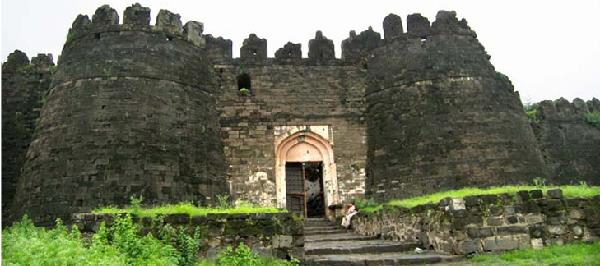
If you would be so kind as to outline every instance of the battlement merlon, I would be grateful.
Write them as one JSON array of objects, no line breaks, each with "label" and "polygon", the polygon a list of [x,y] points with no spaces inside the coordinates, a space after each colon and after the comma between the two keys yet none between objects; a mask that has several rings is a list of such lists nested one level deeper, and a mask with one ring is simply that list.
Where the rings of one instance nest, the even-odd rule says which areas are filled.
[{"label": "battlement merlon", "polygon": [[27,55],[23,52],[19,50],[15,50],[15,51],[9,54],[6,61],[2,65],[2,72],[6,74],[7,73],[13,73],[27,66],[31,66],[34,71],[42,72],[49,71],[50,66],[54,66],[53,57],[52,53],[44,54],[40,53],[36,56],[32,57],[30,61]]},{"label": "battlement merlon", "polygon": [[354,61],[359,60],[365,56],[369,52],[381,46],[382,42],[381,35],[373,30],[371,26],[367,30],[363,31],[357,36],[355,31],[350,31],[350,37],[342,41],[342,60],[347,60]]},{"label": "battlement merlon", "polygon": [[202,23],[195,21],[188,22],[183,26],[179,14],[173,13],[167,10],[161,9],[156,18],[156,22],[154,26],[150,25],[150,18],[151,12],[150,8],[141,6],[138,2],[126,8],[123,14],[123,24],[119,24],[119,16],[116,10],[107,5],[103,5],[96,10],[91,20],[85,15],[79,15],[74,21],[68,33],[66,45],[78,39],[93,34],[97,36],[103,32],[135,30],[138,31],[146,31],[150,33],[164,33],[169,39],[176,38],[185,40],[201,48],[205,48],[206,42],[202,33],[204,28]]},{"label": "battlement merlon", "polygon": [[564,98],[561,98],[554,101],[549,100],[541,101],[539,104],[540,119],[559,119],[568,118],[572,117],[576,115],[581,115],[590,112],[600,112],[600,100],[594,98],[586,102],[579,98],[575,98],[572,103]]}]

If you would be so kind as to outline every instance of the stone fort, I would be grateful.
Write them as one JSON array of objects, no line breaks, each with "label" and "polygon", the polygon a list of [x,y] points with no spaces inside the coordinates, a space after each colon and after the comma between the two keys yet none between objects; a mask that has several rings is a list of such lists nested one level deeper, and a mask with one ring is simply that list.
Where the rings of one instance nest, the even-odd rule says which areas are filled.
[{"label": "stone fort", "polygon": [[213,204],[218,196],[228,195],[230,199],[286,208],[309,217],[324,216],[330,206],[366,196],[383,201],[469,186],[485,187],[496,185],[529,183],[537,176],[557,185],[582,181],[600,186],[600,130],[584,121],[583,114],[600,111],[600,100],[546,101],[539,103],[538,121],[530,122],[508,77],[496,71],[475,32],[452,11],[440,11],[433,22],[417,13],[407,16],[405,33],[402,18],[392,13],[383,19],[383,36],[370,28],[357,34],[354,30],[342,43],[342,58],[335,58],[333,42],[318,30],[308,44],[308,58],[302,58],[301,44],[287,43],[271,58],[267,57],[267,40],[252,34],[243,42],[239,58],[232,58],[232,41],[203,33],[203,23],[192,21],[182,24],[179,15],[161,9],[154,25],[150,25],[151,9],[135,4],[124,11],[122,22],[117,11],[105,5],[98,8],[91,18],[79,15],[72,24],[56,67],[51,55],[41,54],[31,59],[17,49],[2,66],[2,145],[3,219],[27,213],[39,224],[51,223],[57,216],[68,220],[70,213],[88,211],[99,206],[128,204],[131,195],[143,195],[146,204],[191,202],[202,205]]}]

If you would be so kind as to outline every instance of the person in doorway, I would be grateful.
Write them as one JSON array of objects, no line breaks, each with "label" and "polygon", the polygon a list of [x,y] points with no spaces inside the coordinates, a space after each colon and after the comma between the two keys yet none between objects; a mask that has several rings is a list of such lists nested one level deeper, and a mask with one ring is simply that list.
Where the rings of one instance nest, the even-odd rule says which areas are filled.
[{"label": "person in doorway", "polygon": [[345,215],[342,219],[342,224],[341,224],[344,228],[349,229],[351,228],[351,220],[353,216],[357,214],[357,211],[355,205],[352,203],[350,203],[345,206]]}]

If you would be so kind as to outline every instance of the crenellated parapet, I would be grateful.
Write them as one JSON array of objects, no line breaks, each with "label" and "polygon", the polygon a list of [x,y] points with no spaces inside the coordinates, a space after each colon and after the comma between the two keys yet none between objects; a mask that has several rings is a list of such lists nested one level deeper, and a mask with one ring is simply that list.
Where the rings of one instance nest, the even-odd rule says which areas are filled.
[{"label": "crenellated parapet", "polygon": [[[169,80],[190,85],[207,84],[211,83],[210,64],[210,59],[207,55],[207,39],[202,33],[204,28],[202,23],[194,21],[188,21],[183,27],[179,15],[166,10],[160,10],[157,16],[155,25],[149,25],[151,12],[149,8],[136,4],[125,9],[123,23],[119,25],[119,16],[116,10],[107,5],[101,6],[94,12],[91,22],[87,16],[79,15],[73,23],[68,35],[59,64],[62,66],[54,77],[54,83],[58,84],[66,82],[70,79],[76,79],[100,77],[109,77],[142,76],[163,80]],[[211,86],[207,86],[202,89],[209,90]]]},{"label": "crenellated parapet", "polygon": [[284,45],[284,47],[278,49],[275,54],[275,58],[279,61],[286,62],[300,62],[302,58],[301,45],[302,44],[298,44],[289,42]]},{"label": "crenellated parapet", "polygon": [[351,31],[349,38],[345,39],[342,43],[342,60],[357,61],[367,56],[369,52],[381,46],[382,44],[382,40],[380,34],[376,32],[370,26],[367,31],[363,31],[357,36],[355,31]]},{"label": "crenellated parapet", "polygon": [[256,34],[250,34],[248,38],[244,40],[242,47],[240,49],[240,59],[245,62],[252,62],[256,63],[265,61],[267,58],[267,40],[259,38]]},{"label": "crenellated parapet", "polygon": [[572,103],[564,98],[561,98],[553,101],[549,100],[541,101],[538,105],[539,113],[537,117],[542,120],[568,120],[583,119],[583,114],[591,112],[600,112],[600,101],[596,97],[591,100],[585,101],[579,98],[575,98]]},{"label": "crenellated parapet", "polygon": [[417,38],[426,39],[430,32],[430,24],[429,20],[425,17],[418,13],[408,15],[407,20],[407,36],[410,38]]},{"label": "crenellated parapet", "polygon": [[335,59],[335,53],[334,48],[333,41],[327,38],[323,34],[320,30],[316,32],[314,39],[309,40],[309,46],[308,57],[314,61],[314,62],[321,63],[333,60]]}]

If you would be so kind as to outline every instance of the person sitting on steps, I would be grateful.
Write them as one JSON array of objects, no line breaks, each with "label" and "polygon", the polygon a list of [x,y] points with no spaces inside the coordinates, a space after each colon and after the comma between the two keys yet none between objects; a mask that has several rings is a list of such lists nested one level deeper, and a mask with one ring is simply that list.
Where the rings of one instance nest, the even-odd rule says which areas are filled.
[{"label": "person sitting on steps", "polygon": [[345,206],[345,215],[342,219],[342,224],[341,222],[342,227],[346,228],[347,229],[351,229],[351,220],[354,215],[358,212],[354,204],[352,203],[350,203]]}]

